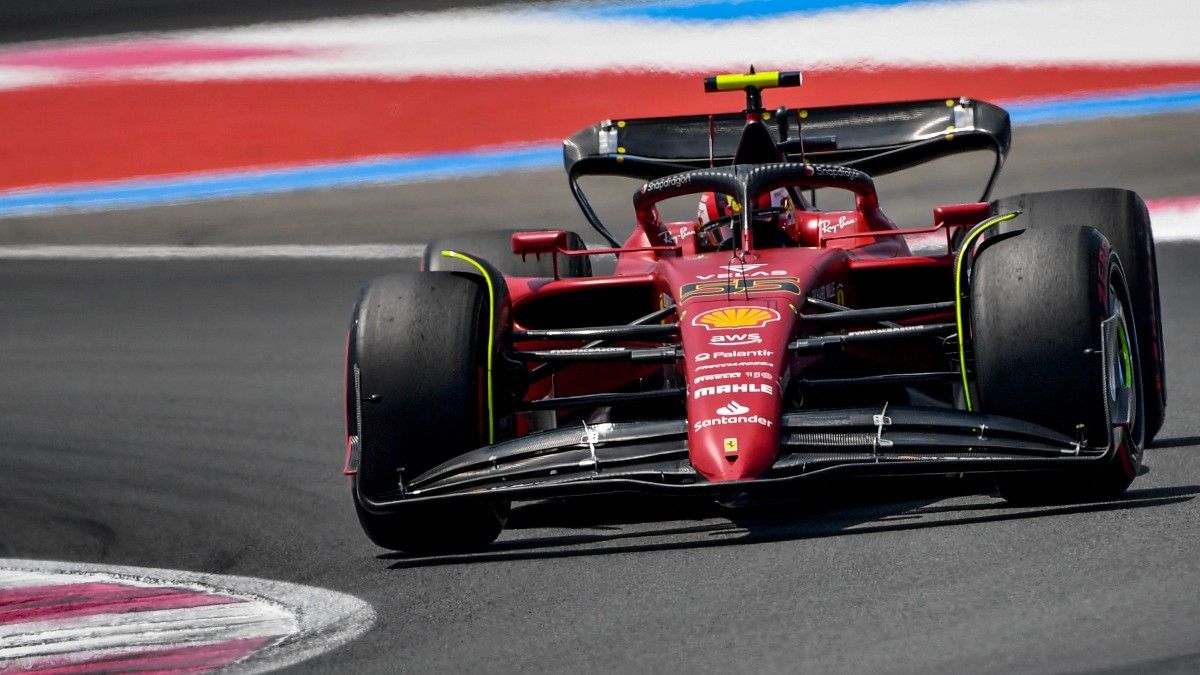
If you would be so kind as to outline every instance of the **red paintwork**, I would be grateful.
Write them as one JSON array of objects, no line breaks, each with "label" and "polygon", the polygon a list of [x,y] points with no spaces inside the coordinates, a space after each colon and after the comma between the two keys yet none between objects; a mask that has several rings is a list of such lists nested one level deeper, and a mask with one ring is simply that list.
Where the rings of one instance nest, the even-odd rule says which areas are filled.
[{"label": "red paintwork", "polygon": [[971,226],[987,218],[990,214],[990,204],[986,202],[975,202],[971,203],[939,206],[934,209],[934,223],[938,226],[950,225]]},{"label": "red paintwork", "polygon": [[[952,255],[912,256],[901,234],[945,232],[975,223],[984,203],[939,207],[934,225],[902,231],[880,210],[875,193],[858,195],[855,211],[800,211],[789,233],[801,246],[740,251],[699,251],[694,222],[662,223],[652,204],[637,212],[638,224],[620,251],[614,276],[579,279],[509,279],[516,316],[522,306],[550,294],[570,294],[580,289],[626,285],[652,285],[664,299],[676,304],[683,354],[681,369],[687,388],[688,445],[691,464],[711,481],[745,480],[761,476],[777,460],[783,393],[789,380],[809,363],[789,353],[787,345],[800,331],[802,299],[812,293],[837,302],[853,302],[850,274],[855,270],[885,267],[944,267],[952,263]],[[654,373],[654,367],[574,366],[559,377],[557,395],[603,391]],[[709,312],[737,311],[745,321],[724,325]],[[547,395],[547,385],[543,384],[527,394],[528,400]],[[540,344],[540,348],[578,346],[578,344]],[[664,246],[651,246],[651,242],[670,242]]]},{"label": "red paintwork", "polygon": [[953,264],[954,256],[948,254],[941,256],[919,256],[889,257],[858,257],[852,258],[849,264],[850,269],[856,270],[880,268],[927,267],[947,266]]},{"label": "red paintwork", "polygon": [[512,253],[521,256],[523,260],[531,254],[537,257],[548,254],[554,256],[552,259],[554,279],[559,277],[559,264],[558,257],[554,255],[557,251],[567,249],[569,240],[566,232],[562,230],[549,230],[545,231],[519,232],[512,235],[511,242]]},{"label": "red paintwork", "polygon": [[[689,449],[692,465],[709,480],[738,480],[756,477],[772,465],[777,456],[782,386],[791,369],[786,345],[794,334],[800,299],[812,289],[844,275],[846,257],[843,251],[808,248],[762,249],[738,261],[725,252],[659,260],[658,269],[662,283],[679,302],[685,380],[691,384],[688,391]],[[760,327],[714,327],[698,322],[708,311],[731,307],[764,308],[779,319],[769,319]],[[680,288],[692,283],[715,282],[714,288],[727,283],[780,285],[779,291],[681,298]],[[726,445],[729,440],[736,442],[736,451]],[[781,286],[795,282],[794,289]]]},{"label": "red paintwork", "polygon": [[[519,316],[523,305],[536,298],[545,298],[555,295],[575,293],[583,288],[610,288],[632,286],[654,286],[656,282],[655,277],[650,272],[638,275],[618,275],[606,277],[590,277],[574,279],[515,278],[507,279],[508,289],[512,298],[513,316]],[[514,326],[518,328],[528,328],[521,325],[514,320]]]}]

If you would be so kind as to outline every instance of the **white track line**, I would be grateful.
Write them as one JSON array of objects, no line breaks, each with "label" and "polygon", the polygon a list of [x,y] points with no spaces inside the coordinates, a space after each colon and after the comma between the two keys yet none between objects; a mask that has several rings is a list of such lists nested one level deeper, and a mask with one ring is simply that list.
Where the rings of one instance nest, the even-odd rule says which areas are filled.
[{"label": "white track line", "polygon": [[1183,241],[1200,241],[1200,197],[1156,200],[1148,204],[1151,215],[1153,231],[1156,242]]},{"label": "white track line", "polygon": [[424,250],[424,245],[416,244],[394,245],[340,245],[318,246],[285,245],[211,246],[131,246],[109,245],[50,245],[0,246],[0,260],[251,260],[288,259],[366,260],[379,259],[408,259],[420,257]]},{"label": "white track line", "polygon": [[[606,69],[708,70],[714,68],[744,68],[749,63],[785,68],[843,67],[867,64],[1037,65],[1051,63],[1180,63],[1200,61],[1200,42],[1192,35],[1200,17],[1200,4],[1193,0],[1158,0],[1149,4],[1117,0],[978,0],[962,2],[918,2],[889,7],[867,6],[857,8],[700,23],[603,18],[551,8],[504,8],[332,19],[122,37],[126,44],[176,42],[295,49],[297,54],[151,66],[114,65],[80,69],[0,65],[0,87],[18,87],[56,77],[63,81],[112,78],[125,79],[196,80],[295,77],[405,77],[424,74],[482,75],[486,73],[587,72]],[[45,46],[0,48],[0,55],[22,56]],[[101,40],[51,45],[104,45]]]},{"label": "white track line", "polygon": [[12,571],[0,569],[0,590],[12,588],[25,588],[37,586],[46,586],[91,583],[103,583],[109,581],[109,578],[98,576],[70,575],[17,571]]}]

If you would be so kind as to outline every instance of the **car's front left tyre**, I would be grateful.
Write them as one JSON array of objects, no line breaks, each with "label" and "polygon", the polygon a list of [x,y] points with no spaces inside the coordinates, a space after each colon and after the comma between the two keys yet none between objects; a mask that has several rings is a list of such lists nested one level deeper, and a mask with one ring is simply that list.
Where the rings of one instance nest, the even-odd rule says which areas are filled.
[{"label": "car's front left tyre", "polygon": [[992,203],[993,212],[997,214],[1019,211],[1020,216],[999,226],[1000,232],[1022,229],[1077,229],[1081,226],[1093,227],[1102,234],[1120,259],[1133,305],[1132,320],[1139,338],[1145,443],[1150,444],[1164,423],[1167,399],[1165,358],[1154,239],[1149,214],[1144,201],[1133,191],[1114,188],[1085,188],[1020,194],[1000,199]]},{"label": "car's front left tyre", "polygon": [[[1098,230],[1089,227],[1034,228],[996,241],[980,249],[971,280],[971,323],[979,410],[1033,422],[1071,437],[1085,439],[1090,447],[1108,445],[1109,452],[1104,460],[1075,470],[1016,474],[997,480],[1001,496],[1014,503],[1075,502],[1115,498],[1125,491],[1138,472],[1146,433],[1141,369],[1134,309],[1123,265],[1107,239]],[[1112,345],[1105,344],[1104,325],[1116,332]]]}]

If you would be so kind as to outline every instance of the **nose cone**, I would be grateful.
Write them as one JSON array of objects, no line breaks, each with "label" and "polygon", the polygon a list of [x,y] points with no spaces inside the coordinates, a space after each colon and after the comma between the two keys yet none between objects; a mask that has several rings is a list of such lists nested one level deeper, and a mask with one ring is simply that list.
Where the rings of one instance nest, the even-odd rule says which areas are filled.
[{"label": "nose cone", "polygon": [[779,409],[778,397],[773,393],[777,386],[763,381],[759,394],[751,396],[739,395],[746,405],[730,395],[711,413],[690,413],[689,445],[692,462],[696,469],[710,481],[726,481],[750,479],[759,476],[771,466],[777,455],[778,442],[777,421]]},{"label": "nose cone", "polygon": [[724,306],[693,310],[681,329],[688,383],[689,454],[695,469],[712,482],[754,479],[770,468],[777,456],[782,393],[779,384],[785,358],[789,327],[779,311],[764,302],[764,305]]}]

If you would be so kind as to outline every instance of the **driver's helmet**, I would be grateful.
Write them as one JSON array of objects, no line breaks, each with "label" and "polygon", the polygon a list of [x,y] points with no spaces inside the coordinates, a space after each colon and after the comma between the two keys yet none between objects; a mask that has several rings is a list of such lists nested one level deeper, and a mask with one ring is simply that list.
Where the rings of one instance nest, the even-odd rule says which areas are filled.
[{"label": "driver's helmet", "polygon": [[[756,200],[755,211],[771,209],[755,218],[755,225],[772,225],[788,233],[794,232],[796,219],[796,207],[787,188],[780,188],[759,196]],[[714,192],[706,192],[701,195],[698,207],[697,218],[697,227],[699,231],[708,224],[719,219],[728,217],[741,211],[741,205],[731,196]],[[728,218],[728,222],[719,224],[712,233],[714,239],[719,242],[727,239],[732,236],[732,218]]]},{"label": "driver's helmet", "polygon": [[702,194],[698,207],[697,220],[697,226],[703,226],[715,220],[740,212],[741,206],[731,196],[712,192],[706,192]]}]

